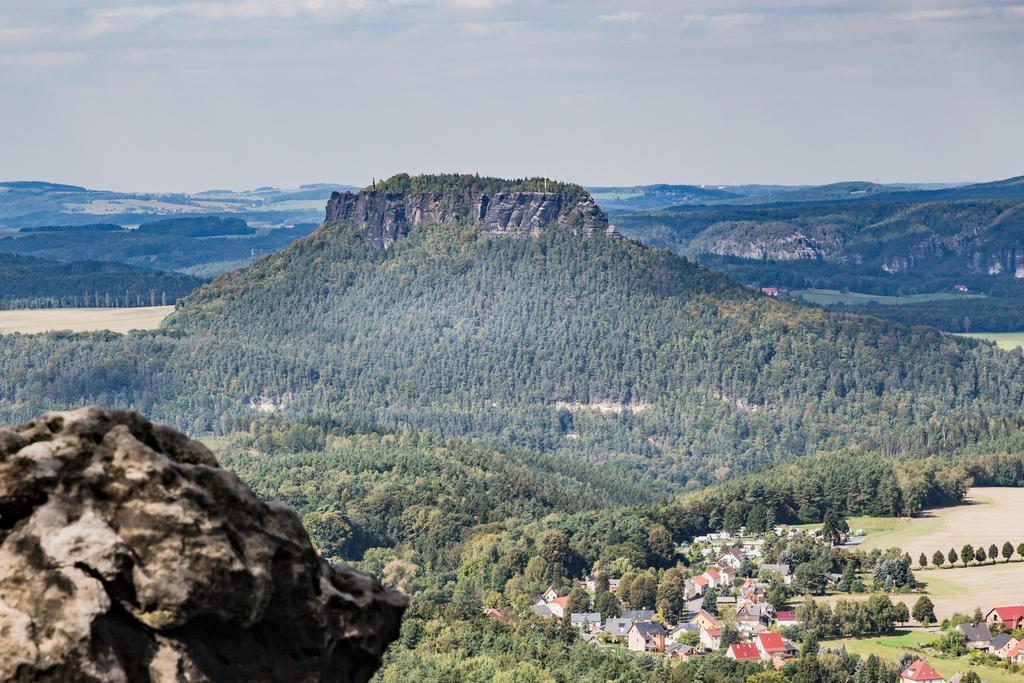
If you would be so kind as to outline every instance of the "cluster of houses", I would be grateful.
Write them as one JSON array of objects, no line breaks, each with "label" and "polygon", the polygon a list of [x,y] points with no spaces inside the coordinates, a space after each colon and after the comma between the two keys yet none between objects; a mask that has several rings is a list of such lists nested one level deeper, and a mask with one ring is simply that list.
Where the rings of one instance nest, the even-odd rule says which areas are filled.
[{"label": "cluster of houses", "polygon": [[[1024,626],[1024,606],[993,607],[986,616],[985,622],[960,624],[956,627],[963,634],[966,646],[972,649],[994,655],[1011,663],[1024,664],[1024,645],[1008,632]],[[1001,631],[993,636],[992,630],[993,626]]]},{"label": "cluster of houses", "polygon": [[[1010,663],[1024,664],[1024,644],[1012,636],[1011,631],[1024,626],[1024,606],[993,607],[987,614],[984,622],[964,623],[957,625],[958,631],[963,634],[966,646],[973,650],[993,655]],[[947,681],[932,667],[922,659],[917,659],[899,674],[901,683],[959,683],[964,674],[957,673]],[[992,632],[993,627],[1000,631],[996,636]]]},{"label": "cluster of houses", "polygon": [[[683,661],[722,649],[723,625],[717,617],[702,608],[704,598],[709,591],[727,588],[731,594],[736,584],[736,571],[744,561],[760,555],[760,543],[754,542],[748,545],[729,547],[701,574],[687,579],[683,585],[688,611],[677,624],[667,625],[657,620],[655,610],[631,610],[603,621],[599,613],[578,613],[569,611],[568,596],[560,595],[554,587],[549,587],[530,608],[534,615],[568,622],[579,630],[585,641],[598,645],[603,642],[624,643],[631,651],[664,654],[673,659]],[[798,622],[793,611],[777,611],[767,602],[768,584],[750,577],[741,583],[734,594],[717,597],[719,607],[729,606],[735,618],[731,620],[741,640],[726,647],[725,656],[738,661],[770,661],[778,666],[797,655],[798,647],[771,629],[773,623],[779,628],[796,626]],[[759,568],[776,572],[787,582],[792,581],[792,572],[787,564],[762,564]],[[591,575],[579,585],[593,595],[597,584],[597,575]],[[616,594],[619,589],[619,579],[608,579],[609,591]],[[497,610],[488,610],[488,615],[496,618],[503,615]],[[686,634],[696,635],[697,647],[686,643],[696,640]]]}]

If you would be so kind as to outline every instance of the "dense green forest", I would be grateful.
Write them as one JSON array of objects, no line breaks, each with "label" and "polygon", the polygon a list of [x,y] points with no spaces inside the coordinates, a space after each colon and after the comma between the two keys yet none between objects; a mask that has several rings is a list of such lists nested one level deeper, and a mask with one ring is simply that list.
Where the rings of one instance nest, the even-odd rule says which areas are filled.
[{"label": "dense green forest", "polygon": [[896,305],[869,304],[858,306],[834,306],[835,309],[878,317],[908,325],[928,325],[948,332],[963,333],[980,331],[989,332],[1014,332],[1024,330],[1024,295],[1021,299],[967,298],[956,300],[938,300]]},{"label": "dense green forest", "polygon": [[566,195],[571,200],[577,200],[587,195],[586,191],[579,185],[539,177],[520,179],[506,179],[468,174],[443,174],[410,176],[404,172],[366,188],[384,192],[401,193],[441,193],[475,198],[482,194],[491,195],[502,192],[546,192]]},{"label": "dense green forest", "polygon": [[0,233],[0,253],[28,255],[59,261],[115,261],[145,268],[169,271],[187,271],[194,275],[209,276],[243,265],[260,256],[279,250],[316,228],[313,224],[297,225],[291,228],[253,229],[240,219],[206,216],[163,219],[144,224],[137,229],[109,230],[109,224],[74,226],[59,226],[55,229],[42,228],[14,233]]},{"label": "dense green forest", "polygon": [[0,253],[0,308],[34,308],[171,305],[203,284],[204,280],[190,275],[157,271],[112,262],[98,261],[60,262],[28,256]]},{"label": "dense green forest", "polygon": [[235,419],[247,420],[258,408],[280,410],[291,417],[329,409],[392,431],[413,428],[596,462],[623,461],[675,485],[698,486],[802,455],[852,444],[898,454],[924,455],[974,444],[977,434],[960,429],[968,420],[1017,416],[1024,391],[1024,361],[984,344],[862,317],[833,314],[767,298],[665,251],[602,235],[582,238],[557,227],[532,240],[490,236],[456,225],[418,227],[389,250],[375,250],[352,225],[335,223],[244,270],[225,275],[183,301],[161,331],[118,336],[99,334],[0,338],[0,420],[17,420],[50,408],[90,402],[131,406],[193,432],[221,431]]}]

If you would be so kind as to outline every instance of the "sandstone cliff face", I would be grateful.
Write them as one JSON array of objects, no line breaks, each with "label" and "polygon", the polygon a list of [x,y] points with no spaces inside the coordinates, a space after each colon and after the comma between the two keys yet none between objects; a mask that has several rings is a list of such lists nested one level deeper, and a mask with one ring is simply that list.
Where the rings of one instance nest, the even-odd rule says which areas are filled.
[{"label": "sandstone cliff face", "polygon": [[378,248],[387,248],[412,226],[427,223],[443,224],[462,221],[475,225],[492,234],[535,235],[552,226],[566,226],[583,234],[609,230],[608,218],[590,196],[578,200],[559,193],[531,192],[501,192],[467,197],[456,194],[370,191],[358,193],[334,193],[328,202],[325,223],[354,220]]},{"label": "sandstone cliff face", "polygon": [[345,567],[332,567],[315,553],[296,515],[283,506],[262,501],[233,474],[220,468],[207,448],[168,428],[152,424],[137,414],[90,409],[48,414],[22,427],[0,428],[0,681],[365,681],[375,672],[386,645],[397,636],[405,598],[384,588],[373,578]]}]

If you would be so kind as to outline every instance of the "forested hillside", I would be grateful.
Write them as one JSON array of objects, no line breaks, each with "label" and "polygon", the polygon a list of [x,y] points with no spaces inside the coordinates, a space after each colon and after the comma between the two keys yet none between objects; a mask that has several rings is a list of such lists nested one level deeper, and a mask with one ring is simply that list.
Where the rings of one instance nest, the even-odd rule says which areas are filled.
[{"label": "forested hillside", "polygon": [[203,284],[204,280],[190,275],[150,270],[118,263],[99,261],[61,262],[27,256],[0,253],[0,308],[32,308],[171,305]]},{"label": "forested hillside", "polygon": [[132,406],[195,432],[237,429],[265,410],[296,417],[327,409],[390,431],[413,428],[598,462],[628,463],[676,485],[696,486],[805,454],[855,444],[892,453],[922,455],[974,443],[978,435],[962,427],[969,420],[1018,415],[1024,391],[1024,361],[985,345],[866,318],[832,314],[766,298],[672,254],[601,233],[586,237],[555,226],[528,240],[491,235],[458,223],[416,226],[387,250],[374,248],[352,223],[329,224],[294,245],[243,270],[227,274],[180,303],[162,331],[119,337],[95,335],[0,338],[0,421],[15,420],[44,409],[87,402]]},{"label": "forested hillside", "polygon": [[829,198],[828,188],[860,187],[849,183],[803,191],[780,193],[774,203],[683,206],[654,211],[615,214],[612,221],[620,231],[647,243],[669,248],[752,285],[792,289],[821,288],[889,295],[947,292],[955,284],[967,284],[972,291],[999,297],[1022,298],[1022,289],[1013,280],[1024,272],[1024,183],[1018,178],[998,182],[934,190],[900,190],[876,186],[842,197]]},{"label": "forested hillside", "polygon": [[313,230],[315,225],[301,225],[272,229],[254,229],[241,219],[202,216],[162,219],[143,224],[137,229],[127,229],[109,223],[68,226],[35,226],[12,233],[0,233],[0,253],[18,254],[60,261],[104,260],[118,262],[145,268],[169,271],[182,271],[202,277],[210,277],[251,262],[257,257],[280,249]]}]

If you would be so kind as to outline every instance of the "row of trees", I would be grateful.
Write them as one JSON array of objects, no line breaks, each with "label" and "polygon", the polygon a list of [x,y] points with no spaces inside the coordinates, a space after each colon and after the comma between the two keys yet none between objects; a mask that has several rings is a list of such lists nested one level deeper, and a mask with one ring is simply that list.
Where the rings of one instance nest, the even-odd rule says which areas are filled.
[{"label": "row of trees", "polygon": [[[936,550],[931,557],[931,566],[942,567],[948,562],[950,566],[954,566],[959,560],[966,566],[973,562],[981,564],[989,560],[994,564],[1001,555],[1005,562],[1009,562],[1016,552],[1024,560],[1024,543],[1019,543],[1015,549],[1011,541],[1005,541],[1000,549],[995,543],[989,545],[987,551],[984,546],[980,545],[976,548],[970,544],[964,544],[959,553],[952,547],[945,556],[942,551]],[[927,567],[929,563],[926,553],[922,552],[918,560],[919,566],[923,568]]]}]

